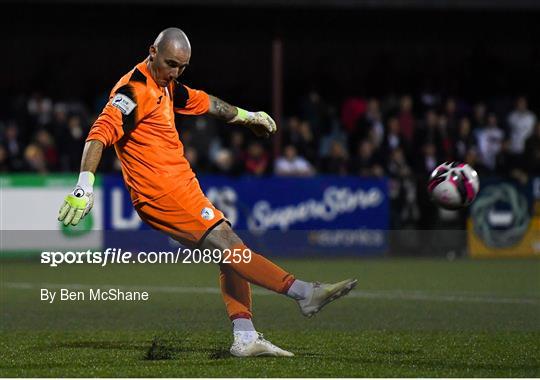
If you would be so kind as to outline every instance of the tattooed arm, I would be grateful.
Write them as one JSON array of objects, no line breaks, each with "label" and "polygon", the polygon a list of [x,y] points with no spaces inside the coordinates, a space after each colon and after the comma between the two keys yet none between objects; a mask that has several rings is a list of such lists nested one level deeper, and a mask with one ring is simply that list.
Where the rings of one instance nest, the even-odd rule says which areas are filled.
[{"label": "tattooed arm", "polygon": [[221,120],[227,121],[231,121],[237,114],[237,107],[233,106],[226,102],[214,96],[209,95],[210,101],[210,106],[208,114]]},{"label": "tattooed arm", "polygon": [[210,106],[208,114],[231,124],[244,125],[251,129],[258,137],[267,137],[271,134],[275,133],[277,129],[275,122],[266,112],[250,112],[238,107],[233,106],[226,102],[214,96],[210,95]]}]

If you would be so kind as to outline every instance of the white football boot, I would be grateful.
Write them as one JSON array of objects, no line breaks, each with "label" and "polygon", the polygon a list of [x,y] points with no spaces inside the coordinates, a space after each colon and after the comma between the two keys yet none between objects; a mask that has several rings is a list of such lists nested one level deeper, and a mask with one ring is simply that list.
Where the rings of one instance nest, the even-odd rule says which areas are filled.
[{"label": "white football boot", "polygon": [[317,282],[313,283],[313,290],[310,296],[305,299],[297,301],[303,315],[307,317],[311,317],[323,308],[327,304],[349,293],[357,284],[357,279],[349,279],[333,284],[322,284]]},{"label": "white football boot", "polygon": [[239,357],[270,356],[277,357],[292,357],[294,354],[278,347],[265,339],[261,333],[257,333],[256,339],[246,340],[241,333],[234,333],[234,341],[230,349],[230,353],[234,356]]}]

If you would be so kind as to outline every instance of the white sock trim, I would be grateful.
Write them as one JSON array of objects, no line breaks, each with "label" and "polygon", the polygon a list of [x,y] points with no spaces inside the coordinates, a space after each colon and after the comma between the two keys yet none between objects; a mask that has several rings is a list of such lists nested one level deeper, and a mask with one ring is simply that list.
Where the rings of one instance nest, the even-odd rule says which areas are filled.
[{"label": "white sock trim", "polygon": [[243,318],[237,318],[233,320],[233,331],[236,332],[248,332],[252,331],[254,332],[256,331],[251,319]]},{"label": "white sock trim", "polygon": [[287,292],[287,295],[292,298],[296,300],[302,300],[308,298],[309,295],[313,288],[313,285],[310,283],[296,279],[292,284]]}]

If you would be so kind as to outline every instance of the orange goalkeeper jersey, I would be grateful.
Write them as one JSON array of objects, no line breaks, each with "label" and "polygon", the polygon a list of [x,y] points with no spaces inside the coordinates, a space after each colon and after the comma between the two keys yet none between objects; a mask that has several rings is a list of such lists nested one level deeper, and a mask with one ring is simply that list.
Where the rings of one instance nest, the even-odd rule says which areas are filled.
[{"label": "orange goalkeeper jersey", "polygon": [[205,114],[209,108],[209,96],[203,91],[192,89],[182,84],[173,82],[166,88],[160,87],[151,76],[145,60],[121,78],[111,92],[109,100],[91,129],[86,141],[99,140],[107,147],[113,144],[121,165],[124,179],[135,205],[141,202],[153,200],[174,190],[195,176],[188,162],[184,156],[184,150],[175,126],[175,113],[191,115]]}]

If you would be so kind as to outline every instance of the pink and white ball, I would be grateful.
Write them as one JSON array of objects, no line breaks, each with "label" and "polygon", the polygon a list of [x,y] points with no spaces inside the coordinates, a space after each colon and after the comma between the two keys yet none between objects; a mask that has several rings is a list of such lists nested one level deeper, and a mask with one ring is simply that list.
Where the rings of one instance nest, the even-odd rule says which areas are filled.
[{"label": "pink and white ball", "polygon": [[431,174],[428,184],[428,191],[433,202],[446,209],[455,210],[468,206],[473,202],[479,190],[479,180],[477,172],[467,164],[458,162],[445,162],[437,167]]}]

